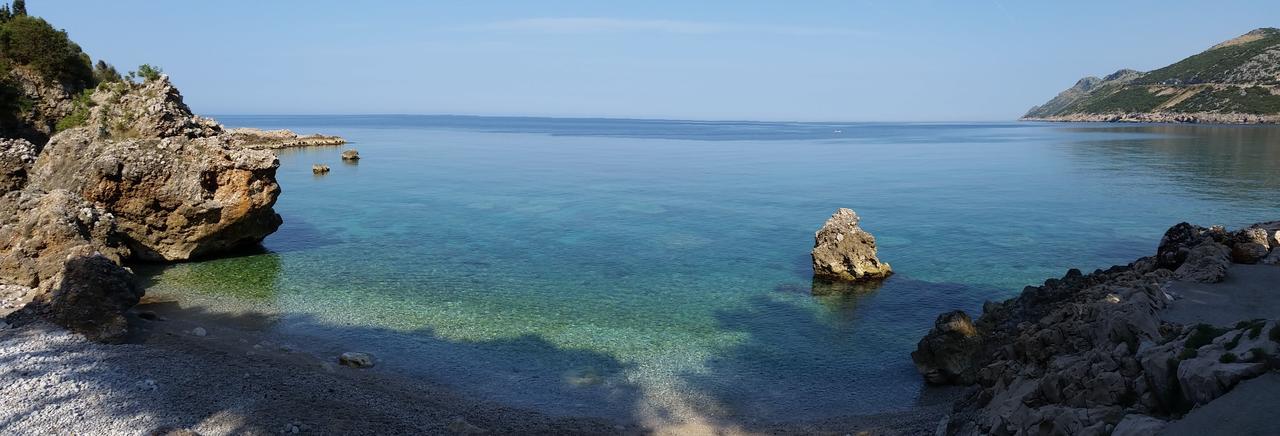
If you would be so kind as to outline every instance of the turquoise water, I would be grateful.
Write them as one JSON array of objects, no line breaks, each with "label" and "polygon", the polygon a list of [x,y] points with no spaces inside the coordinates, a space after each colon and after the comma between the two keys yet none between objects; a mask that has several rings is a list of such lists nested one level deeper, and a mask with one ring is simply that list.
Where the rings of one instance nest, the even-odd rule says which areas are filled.
[{"label": "turquoise water", "polygon": [[[355,165],[339,161],[340,147],[282,151],[278,210],[286,222],[260,253],[174,266],[151,272],[148,294],[219,313],[261,312],[271,315],[261,329],[319,350],[367,350],[380,358],[379,369],[439,382],[480,397],[557,413],[685,422],[698,421],[740,425],[910,409],[929,397],[907,355],[938,313],[957,308],[976,311],[986,299],[1002,299],[1075,266],[1089,271],[1150,254],[1164,229],[1181,220],[1237,225],[1280,217],[1280,128],[1256,127],[1031,124],[832,124],[401,116],[311,116],[307,117],[221,117],[226,124],[343,135],[365,158]],[[856,209],[897,274],[877,288],[854,294],[815,293],[807,259],[815,229],[839,206]],[[326,176],[311,175],[312,163],[327,163],[334,169]]]}]

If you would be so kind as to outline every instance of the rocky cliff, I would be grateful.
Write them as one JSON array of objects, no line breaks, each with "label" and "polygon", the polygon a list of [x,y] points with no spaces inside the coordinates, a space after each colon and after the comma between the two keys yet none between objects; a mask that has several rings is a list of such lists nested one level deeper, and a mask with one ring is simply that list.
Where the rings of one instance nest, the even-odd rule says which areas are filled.
[{"label": "rocky cliff", "polygon": [[1230,232],[1220,227],[1205,228],[1183,223],[1168,230],[1155,254],[1130,264],[1084,274],[1075,269],[1040,286],[1028,286],[1018,297],[999,303],[987,303],[976,322],[961,311],[942,314],[911,358],[928,382],[974,386],[970,394],[958,402],[944,426],[946,434],[1151,434],[1193,408],[1204,405],[1225,394],[1237,384],[1277,368],[1280,361],[1280,319],[1243,319],[1224,325],[1179,323],[1167,314],[1169,306],[1179,304],[1175,283],[1221,283],[1236,264],[1280,264],[1280,222],[1269,222]]},{"label": "rocky cliff", "polygon": [[1124,69],[1103,78],[1086,77],[1044,104],[1033,108],[1024,115],[1023,120],[1069,121],[1225,123],[1280,123],[1280,29],[1262,28],[1214,46],[1205,51],[1163,68],[1147,72]]}]

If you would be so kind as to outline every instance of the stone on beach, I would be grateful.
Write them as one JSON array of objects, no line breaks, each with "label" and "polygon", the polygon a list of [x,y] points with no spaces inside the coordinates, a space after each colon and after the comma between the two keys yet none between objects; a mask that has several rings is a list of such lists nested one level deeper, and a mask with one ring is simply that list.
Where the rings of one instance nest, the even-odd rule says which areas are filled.
[{"label": "stone on beach", "polygon": [[814,275],[819,278],[836,281],[847,281],[851,282],[882,279],[892,274],[890,264],[878,260],[875,238],[859,226],[860,218],[852,209],[842,208],[834,213],[815,234],[815,244],[811,253]]}]

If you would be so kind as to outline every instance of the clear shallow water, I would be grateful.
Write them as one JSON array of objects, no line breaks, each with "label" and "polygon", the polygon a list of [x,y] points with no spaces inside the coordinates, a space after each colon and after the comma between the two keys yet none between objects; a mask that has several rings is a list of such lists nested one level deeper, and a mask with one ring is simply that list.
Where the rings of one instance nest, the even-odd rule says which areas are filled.
[{"label": "clear shallow water", "polygon": [[[338,147],[282,151],[279,179],[284,191],[276,208],[286,224],[265,242],[265,253],[173,266],[151,272],[148,294],[227,314],[251,310],[275,315],[265,328],[289,340],[335,351],[359,349],[375,353],[382,369],[441,382],[485,398],[552,412],[665,421],[698,420],[737,425],[911,409],[928,396],[907,355],[938,313],[956,308],[977,311],[984,300],[1012,297],[1022,288],[1076,267],[1090,271],[1150,254],[1164,229],[1180,220],[1238,225],[1280,217],[1280,128],[1254,127],[1016,124],[826,124],[453,117],[221,117],[226,124],[343,135],[366,157],[356,165],[341,163]],[[838,207],[855,208],[898,273],[876,290],[856,295],[813,295],[808,256],[815,229]],[[309,165],[324,162],[334,169],[327,177],[312,176]]]}]

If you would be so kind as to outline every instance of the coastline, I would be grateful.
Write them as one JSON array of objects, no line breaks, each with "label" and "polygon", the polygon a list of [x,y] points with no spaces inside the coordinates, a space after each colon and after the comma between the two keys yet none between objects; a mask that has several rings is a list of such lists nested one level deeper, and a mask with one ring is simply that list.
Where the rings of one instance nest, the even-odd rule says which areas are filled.
[{"label": "coastline", "polygon": [[1240,113],[1215,113],[1201,112],[1199,113],[1116,113],[1098,114],[1082,113],[1045,117],[1021,117],[1018,121],[1055,122],[1095,122],[1118,123],[1158,123],[1191,124],[1244,125],[1259,125],[1280,124],[1280,115],[1263,115]]}]

